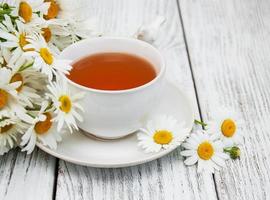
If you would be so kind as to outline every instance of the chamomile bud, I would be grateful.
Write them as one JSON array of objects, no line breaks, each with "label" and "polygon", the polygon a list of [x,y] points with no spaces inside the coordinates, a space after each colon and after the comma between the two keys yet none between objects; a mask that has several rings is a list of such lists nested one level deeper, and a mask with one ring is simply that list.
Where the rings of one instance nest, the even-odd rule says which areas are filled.
[{"label": "chamomile bud", "polygon": [[224,149],[225,152],[229,153],[229,154],[232,160],[233,158],[234,160],[240,157],[241,153],[240,148],[236,146],[234,146],[232,147],[228,149],[229,148]]},{"label": "chamomile bud", "polygon": [[239,147],[235,146],[233,147],[232,147],[230,152],[230,156],[232,159],[236,159],[240,157],[241,152]]}]

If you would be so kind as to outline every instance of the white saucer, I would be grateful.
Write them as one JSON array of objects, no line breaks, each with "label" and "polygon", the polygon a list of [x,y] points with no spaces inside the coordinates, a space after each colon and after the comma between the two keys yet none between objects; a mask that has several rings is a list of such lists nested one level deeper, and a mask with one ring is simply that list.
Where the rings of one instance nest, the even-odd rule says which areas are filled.
[{"label": "white saucer", "polygon": [[[113,168],[131,166],[151,161],[167,154],[174,149],[167,150],[163,150],[158,153],[144,153],[137,145],[137,138],[135,133],[121,139],[104,141],[86,136],[80,130],[71,134],[64,135],[61,143],[59,143],[57,149],[53,150],[39,143],[36,145],[42,150],[60,159],[77,164],[87,166],[105,168]],[[191,130],[193,125],[194,119],[193,109],[189,102],[187,97],[175,86],[172,84],[167,82],[164,89],[164,92],[161,99],[159,99],[161,102],[160,106],[153,112],[152,116],[158,114],[165,114],[172,115],[181,122],[185,122],[186,126]]]}]

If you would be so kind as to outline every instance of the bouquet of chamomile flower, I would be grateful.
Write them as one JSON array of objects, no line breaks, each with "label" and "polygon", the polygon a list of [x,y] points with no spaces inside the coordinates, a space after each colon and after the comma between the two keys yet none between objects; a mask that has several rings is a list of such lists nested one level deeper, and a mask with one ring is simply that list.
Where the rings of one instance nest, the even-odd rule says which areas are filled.
[{"label": "bouquet of chamomile flower", "polygon": [[58,55],[62,49],[77,41],[87,37],[96,36],[96,33],[89,27],[92,27],[91,21],[83,19],[76,14],[72,15],[72,5],[68,8],[68,3],[56,0],[16,0],[10,4],[4,3],[0,4],[0,110],[0,155],[7,152],[14,147],[19,146],[28,153],[32,152],[37,141],[52,148],[56,148],[58,143],[61,139],[60,133],[68,131],[72,133],[73,129],[77,129],[76,120],[83,120],[80,114],[83,110],[78,102],[84,95],[80,93],[72,93],[63,78],[72,68],[69,60],[58,59]]}]

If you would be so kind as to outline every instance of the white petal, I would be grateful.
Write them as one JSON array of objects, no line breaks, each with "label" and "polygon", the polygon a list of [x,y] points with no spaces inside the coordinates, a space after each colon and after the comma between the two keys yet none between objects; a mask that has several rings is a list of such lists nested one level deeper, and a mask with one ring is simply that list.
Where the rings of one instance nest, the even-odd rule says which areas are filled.
[{"label": "white petal", "polygon": [[1,46],[8,48],[11,48],[18,47],[18,43],[14,42],[10,42],[6,41],[8,42],[3,42],[2,41]]},{"label": "white petal", "polygon": [[188,157],[186,156],[191,156],[197,153],[196,152],[195,150],[184,150],[183,152],[182,150],[180,154],[183,156]]},{"label": "white petal", "polygon": [[225,161],[221,158],[215,155],[211,158],[217,165],[224,167],[226,166]]},{"label": "white petal", "polygon": [[195,164],[198,160],[198,156],[197,155],[193,155],[193,156],[187,158],[184,162],[186,165],[191,165]]},{"label": "white petal", "polygon": [[191,144],[187,142],[186,142],[182,144],[182,148],[183,147],[186,149],[197,149],[197,145]]},{"label": "white petal", "polygon": [[18,40],[18,38],[12,34],[8,33],[5,32],[0,30],[0,38],[3,38],[9,41],[12,41],[17,42]]}]

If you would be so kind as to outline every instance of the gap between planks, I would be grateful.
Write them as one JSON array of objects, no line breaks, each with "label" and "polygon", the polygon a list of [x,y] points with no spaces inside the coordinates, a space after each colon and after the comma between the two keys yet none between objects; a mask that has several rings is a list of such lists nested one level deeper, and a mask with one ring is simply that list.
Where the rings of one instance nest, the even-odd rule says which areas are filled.
[{"label": "gap between planks", "polygon": [[[183,37],[186,49],[188,61],[190,69],[192,79],[194,87],[196,100],[198,109],[199,115],[201,121],[204,121],[202,115],[200,104],[200,102],[197,90],[196,81],[195,79],[190,56],[188,44],[186,37],[185,27],[182,16],[181,9],[180,5],[179,0],[176,0],[178,12],[180,20],[180,25],[181,23]],[[216,175],[212,174],[212,178],[214,183],[215,193],[216,191],[216,196],[218,200],[220,199],[218,193],[216,180],[215,182],[215,176]],[[204,127],[202,126],[200,127],[204,129]]]}]

